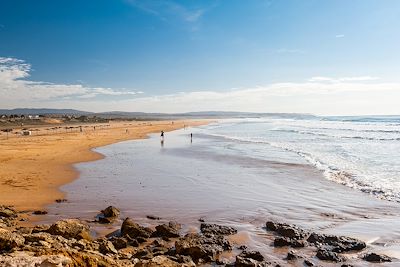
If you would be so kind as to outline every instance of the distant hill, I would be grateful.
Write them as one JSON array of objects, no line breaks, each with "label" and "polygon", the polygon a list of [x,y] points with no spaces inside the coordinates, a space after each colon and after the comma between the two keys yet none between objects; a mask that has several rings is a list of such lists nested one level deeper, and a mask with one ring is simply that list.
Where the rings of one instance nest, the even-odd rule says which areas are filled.
[{"label": "distant hill", "polygon": [[256,118],[263,117],[286,118],[311,118],[316,116],[308,114],[284,113],[259,113],[245,112],[223,111],[205,111],[181,113],[156,113],[134,112],[115,111],[109,112],[101,112],[99,113],[83,111],[71,109],[65,109],[31,108],[18,108],[16,109],[0,109],[0,114],[11,115],[11,114],[24,115],[79,115],[77,116],[84,115],[95,116],[108,119],[172,119],[195,118]]},{"label": "distant hill", "polygon": [[259,113],[245,112],[223,111],[205,111],[197,112],[175,113],[155,113],[133,112],[128,112],[115,111],[111,112],[94,113],[97,116],[107,118],[127,118],[150,119],[168,119],[191,118],[254,118],[266,117],[283,118],[313,118],[316,116],[309,114],[283,113]]},{"label": "distant hill", "polygon": [[13,114],[20,115],[47,115],[56,114],[75,115],[84,115],[93,114],[90,112],[83,111],[71,109],[58,109],[38,108],[17,108],[15,109],[0,109],[0,114],[9,115]]}]

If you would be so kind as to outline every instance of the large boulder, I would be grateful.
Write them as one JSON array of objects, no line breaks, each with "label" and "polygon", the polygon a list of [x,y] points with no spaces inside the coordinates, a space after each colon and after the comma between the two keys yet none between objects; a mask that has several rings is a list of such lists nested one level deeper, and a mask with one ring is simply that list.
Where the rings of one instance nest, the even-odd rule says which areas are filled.
[{"label": "large boulder", "polygon": [[391,258],[385,255],[382,255],[374,253],[368,253],[362,258],[365,260],[369,262],[391,262],[392,260]]},{"label": "large boulder", "polygon": [[268,262],[264,261],[264,258],[259,251],[243,251],[243,252],[236,256],[235,267],[258,267],[270,266],[272,265]]},{"label": "large boulder", "polygon": [[274,246],[276,247],[280,247],[289,246],[295,248],[304,247],[306,246],[306,242],[302,240],[293,239],[285,237],[278,237],[274,239]]},{"label": "large boulder", "polygon": [[342,258],[335,252],[325,249],[318,249],[316,256],[318,259],[328,261],[338,262],[343,261],[343,258]]},{"label": "large boulder", "polygon": [[224,226],[215,224],[201,223],[200,230],[203,234],[207,235],[232,235],[237,233],[237,230],[232,227]]},{"label": "large boulder", "polygon": [[175,242],[176,254],[182,255],[189,256],[196,262],[200,260],[207,262],[215,261],[217,257],[221,252],[232,249],[230,243],[222,236],[217,236],[207,237],[202,235],[196,234],[187,234],[185,237],[181,238]]},{"label": "large boulder", "polygon": [[270,221],[269,220],[266,224],[266,229],[270,231],[274,231],[278,233],[279,235],[292,239],[303,239],[307,237],[308,233],[305,231],[296,226],[287,224],[285,223],[278,223]]},{"label": "large boulder", "polygon": [[50,227],[47,232],[53,235],[58,235],[63,237],[69,239],[73,238],[78,240],[83,239],[89,240],[91,239],[89,230],[89,226],[83,223],[76,219],[65,219],[67,220],[62,220],[57,222],[50,226]]},{"label": "large boulder", "polygon": [[358,251],[364,249],[366,246],[365,242],[353,238],[341,236],[328,235],[313,233],[308,237],[307,241],[310,243],[315,244],[321,244],[330,246],[332,251],[338,253],[352,251]]},{"label": "large boulder", "polygon": [[154,234],[154,236],[161,237],[165,237],[170,238],[179,237],[179,230],[181,229],[181,225],[175,222],[169,222],[168,224],[164,224],[156,226],[156,231]]},{"label": "large boulder", "polygon": [[136,223],[131,219],[130,218],[126,218],[123,223],[121,227],[121,232],[122,236],[127,236],[127,235],[132,238],[148,238],[152,235],[154,231],[152,229],[145,227],[143,227]]},{"label": "large boulder", "polygon": [[117,249],[114,246],[112,242],[107,240],[102,240],[104,241],[100,242],[99,250],[102,254],[106,255],[107,254],[116,254],[118,253]]},{"label": "large boulder", "polygon": [[18,247],[22,246],[24,244],[25,240],[21,235],[17,234],[5,229],[0,228],[0,251],[7,251],[12,249]]},{"label": "large boulder", "polygon": [[263,261],[264,259],[263,255],[260,252],[256,251],[243,251],[238,255],[244,258],[248,258],[258,261]]},{"label": "large boulder", "polygon": [[107,209],[102,210],[102,215],[103,213],[104,217],[109,218],[113,218],[118,217],[120,213],[119,209],[117,209],[117,208],[113,206],[110,206],[106,208]]},{"label": "large boulder", "polygon": [[4,206],[0,206],[0,219],[1,217],[6,218],[13,218],[17,217],[17,212],[13,209],[10,207]]},{"label": "large boulder", "polygon": [[25,238],[25,242],[35,242],[44,241],[49,243],[53,243],[55,239],[56,238],[52,235],[48,233],[42,232],[38,233],[26,234],[22,236]]}]

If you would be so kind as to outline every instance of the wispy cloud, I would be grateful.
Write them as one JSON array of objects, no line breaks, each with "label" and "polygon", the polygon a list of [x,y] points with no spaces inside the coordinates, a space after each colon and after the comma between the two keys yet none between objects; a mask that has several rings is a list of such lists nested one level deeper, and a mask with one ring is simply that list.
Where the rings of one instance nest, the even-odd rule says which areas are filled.
[{"label": "wispy cloud", "polygon": [[312,82],[321,82],[338,83],[345,82],[364,81],[372,81],[379,80],[379,77],[365,76],[346,77],[340,77],[336,78],[320,76],[316,76],[311,78],[307,81]]},{"label": "wispy cloud", "polygon": [[158,17],[163,20],[167,21],[178,18],[182,21],[189,23],[196,23],[201,19],[205,12],[207,8],[188,8],[182,5],[170,0],[126,0],[126,2],[137,8],[138,8],[150,14]]},{"label": "wispy cloud", "polygon": [[0,57],[0,99],[3,101],[21,101],[25,100],[38,101],[57,99],[65,97],[74,98],[94,98],[104,96],[123,96],[127,97],[136,95],[142,92],[124,90],[122,91],[114,90],[110,88],[92,87],[84,86],[80,84],[58,84],[40,81],[33,81],[29,80],[31,69],[31,65],[19,59],[12,58]]},{"label": "wispy cloud", "polygon": [[110,111],[114,110],[156,112],[175,112],[221,110],[228,110],[262,112],[289,112],[327,114],[364,114],[373,112],[377,114],[400,114],[400,108],[398,104],[400,97],[400,83],[389,83],[380,81],[377,77],[370,76],[336,77],[337,78],[319,76],[313,77],[304,82],[294,82],[276,83],[248,88],[238,88],[224,91],[211,89],[202,91],[176,93],[165,95],[143,96],[140,91],[116,90],[109,88],[83,86],[79,84],[57,84],[44,82],[30,81],[29,76],[31,65],[19,59],[0,57],[0,106],[4,108],[31,107],[72,108],[94,111]]},{"label": "wispy cloud", "polygon": [[343,38],[346,36],[343,34],[339,34],[334,36],[336,37],[334,38]]},{"label": "wispy cloud", "polygon": [[183,92],[174,94],[139,97],[127,100],[78,103],[69,102],[65,104],[69,107],[79,108],[84,107],[97,111],[112,110],[116,109],[130,111],[161,112],[168,112],[206,111],[208,110],[266,112],[289,112],[323,114],[339,114],[343,115],[372,113],[370,108],[374,107],[374,113],[381,114],[400,114],[400,108],[396,100],[400,98],[400,83],[372,83],[361,81],[348,81],[338,83],[316,82],[290,83],[275,83],[270,85],[222,91],[209,91]]}]

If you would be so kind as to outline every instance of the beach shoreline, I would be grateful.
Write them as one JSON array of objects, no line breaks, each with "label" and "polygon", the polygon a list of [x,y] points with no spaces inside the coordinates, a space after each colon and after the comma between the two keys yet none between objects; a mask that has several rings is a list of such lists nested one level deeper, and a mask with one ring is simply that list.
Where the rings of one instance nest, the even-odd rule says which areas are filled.
[{"label": "beach shoreline", "polygon": [[179,129],[185,126],[198,126],[210,123],[210,120],[177,120],[175,121],[127,121],[111,122],[105,126],[105,124],[95,124],[85,125],[81,132],[78,126],[76,132],[69,132],[46,134],[46,127],[39,127],[33,136],[22,136],[9,138],[0,142],[0,162],[2,166],[0,173],[0,203],[13,206],[18,210],[40,210],[59,199],[65,199],[65,193],[60,190],[61,186],[71,182],[79,177],[79,172],[72,166],[77,163],[99,160],[104,156],[92,150],[95,148],[123,141],[147,138],[148,134],[163,131],[167,132]]}]

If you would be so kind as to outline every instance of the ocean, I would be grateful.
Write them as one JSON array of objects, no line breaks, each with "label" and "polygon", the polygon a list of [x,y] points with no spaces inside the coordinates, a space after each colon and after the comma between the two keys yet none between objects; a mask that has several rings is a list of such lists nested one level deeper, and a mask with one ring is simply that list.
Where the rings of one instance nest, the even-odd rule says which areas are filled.
[{"label": "ocean", "polygon": [[[341,117],[285,118],[265,118],[234,120],[229,123],[221,124],[217,126],[204,129],[204,134],[226,138],[234,142],[243,142],[249,144],[248,149],[242,146],[243,150],[239,153],[245,153],[253,157],[257,156],[263,158],[267,156],[262,151],[270,154],[270,146],[298,155],[317,168],[324,172],[324,176],[328,179],[383,199],[400,202],[400,166],[398,162],[400,158],[400,117],[392,116],[371,116],[369,117]],[[251,144],[257,144],[256,148]]]}]

